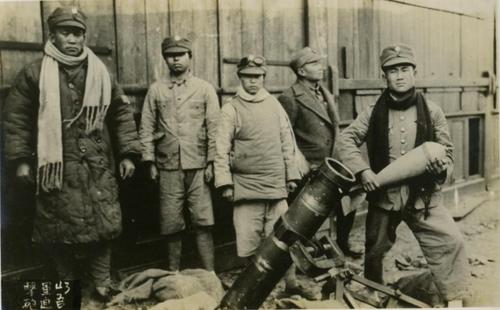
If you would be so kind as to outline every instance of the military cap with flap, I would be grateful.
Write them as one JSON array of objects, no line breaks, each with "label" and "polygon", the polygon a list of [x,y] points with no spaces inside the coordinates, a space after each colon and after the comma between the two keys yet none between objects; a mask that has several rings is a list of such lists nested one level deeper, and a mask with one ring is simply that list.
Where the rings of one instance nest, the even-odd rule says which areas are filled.
[{"label": "military cap with flap", "polygon": [[186,38],[177,35],[175,36],[166,37],[163,41],[161,45],[162,50],[162,54],[179,53],[191,52],[192,50],[192,44],[190,40]]},{"label": "military cap with flap", "polygon": [[250,55],[243,57],[240,61],[237,66],[238,70],[237,69],[238,74],[262,75],[264,75],[267,73],[266,62],[265,58],[261,56],[257,56],[250,54]]},{"label": "military cap with flap", "polygon": [[393,44],[383,49],[383,50],[380,56],[381,67],[384,68],[401,64],[410,64],[416,67],[416,63],[414,54],[412,49],[410,46],[403,44]]},{"label": "military cap with flap", "polygon": [[85,30],[87,29],[86,19],[86,15],[79,9],[75,7],[58,7],[51,13],[47,20],[49,27],[49,29],[53,30],[57,27],[61,27],[65,26],[70,27],[76,27]]},{"label": "military cap with flap", "polygon": [[300,68],[306,64],[315,62],[324,59],[325,57],[319,53],[320,52],[310,47],[304,47],[296,52],[293,57],[289,64],[291,68],[295,71],[296,71]]}]

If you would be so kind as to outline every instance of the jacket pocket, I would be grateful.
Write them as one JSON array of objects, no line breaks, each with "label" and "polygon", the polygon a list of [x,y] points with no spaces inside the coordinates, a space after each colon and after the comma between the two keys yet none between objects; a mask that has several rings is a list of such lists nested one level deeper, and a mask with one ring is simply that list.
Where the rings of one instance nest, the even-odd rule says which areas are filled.
[{"label": "jacket pocket", "polygon": [[161,168],[166,169],[173,168],[177,168],[178,166],[179,151],[178,150],[170,152],[158,151],[156,155],[156,162],[158,167]]},{"label": "jacket pocket", "polygon": [[205,117],[205,101],[203,100],[193,100],[192,103],[189,116],[195,119],[200,119]]}]

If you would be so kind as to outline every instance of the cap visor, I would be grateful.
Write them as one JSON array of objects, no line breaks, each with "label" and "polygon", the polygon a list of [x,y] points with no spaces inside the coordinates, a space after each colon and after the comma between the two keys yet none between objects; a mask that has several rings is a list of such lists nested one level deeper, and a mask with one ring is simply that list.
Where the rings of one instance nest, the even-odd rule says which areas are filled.
[{"label": "cap visor", "polygon": [[259,75],[262,75],[266,74],[266,71],[261,68],[255,67],[251,67],[247,68],[244,68],[238,71],[239,74]]},{"label": "cap visor", "polygon": [[383,67],[387,67],[402,64],[410,64],[416,67],[416,63],[412,60],[408,58],[402,57],[395,57],[385,62],[382,66]]},{"label": "cap visor", "polygon": [[181,53],[189,52],[190,50],[184,47],[174,46],[176,47],[172,47],[166,48],[163,52],[164,54],[168,54]]},{"label": "cap visor", "polygon": [[76,27],[81,29],[86,30],[86,26],[79,22],[74,20],[65,20],[67,21],[62,21],[57,23],[55,26],[58,27]]}]

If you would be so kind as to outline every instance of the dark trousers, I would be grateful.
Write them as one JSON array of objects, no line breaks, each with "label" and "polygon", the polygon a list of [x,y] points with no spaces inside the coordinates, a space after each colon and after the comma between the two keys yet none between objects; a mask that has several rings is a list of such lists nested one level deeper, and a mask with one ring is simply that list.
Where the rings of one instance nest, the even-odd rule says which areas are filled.
[{"label": "dark trousers", "polygon": [[365,267],[365,277],[376,282],[383,283],[383,260],[385,255],[391,248],[396,239],[396,229],[400,222],[404,221],[413,233],[419,245],[431,271],[437,287],[445,300],[450,300],[461,298],[466,289],[466,280],[469,274],[468,269],[468,260],[462,236],[456,224],[446,208],[441,205],[429,208],[429,217],[424,217],[424,210],[398,211],[388,211],[371,204],[370,203],[366,220]]},{"label": "dark trousers", "polygon": [[336,235],[336,241],[343,252],[349,249],[349,235],[352,229],[356,213],[356,210],[355,210],[348,214],[344,215],[341,209],[337,210]]},{"label": "dark trousers", "polygon": [[56,244],[50,247],[50,255],[54,263],[59,279],[64,280],[75,280],[83,278],[83,276],[88,276],[94,286],[105,287],[109,286],[111,281],[110,270],[111,251],[110,242],[99,242],[88,244]]}]

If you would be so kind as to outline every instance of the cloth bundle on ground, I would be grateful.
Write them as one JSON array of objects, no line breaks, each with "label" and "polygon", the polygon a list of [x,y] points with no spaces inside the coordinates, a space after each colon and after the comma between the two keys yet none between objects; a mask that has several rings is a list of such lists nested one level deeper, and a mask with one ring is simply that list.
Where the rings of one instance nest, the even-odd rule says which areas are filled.
[{"label": "cloth bundle on ground", "polygon": [[[429,270],[425,270],[424,272],[414,274],[402,277],[398,280],[392,286],[398,289],[403,293],[426,303],[434,307],[443,306],[445,303],[438,289],[435,284],[433,276]],[[403,308],[408,306],[403,303],[398,303],[398,307]]]},{"label": "cloth bundle on ground", "polygon": [[[153,298],[160,301],[185,298],[201,292],[205,293],[211,297],[210,302],[205,302],[206,306],[212,301],[217,304],[222,298],[224,294],[221,282],[215,273],[202,269],[188,269],[177,272],[172,272],[160,269],[148,269],[144,271],[130,275],[121,282],[119,288],[121,292],[110,301],[106,306],[129,303],[133,301],[139,301]],[[200,297],[190,297],[194,303]]]},{"label": "cloth bundle on ground", "polygon": [[212,310],[216,308],[218,304],[213,297],[204,292],[199,292],[195,294],[185,298],[179,299],[173,299],[167,300],[152,307],[148,310],[190,310],[194,309],[199,310]]}]

